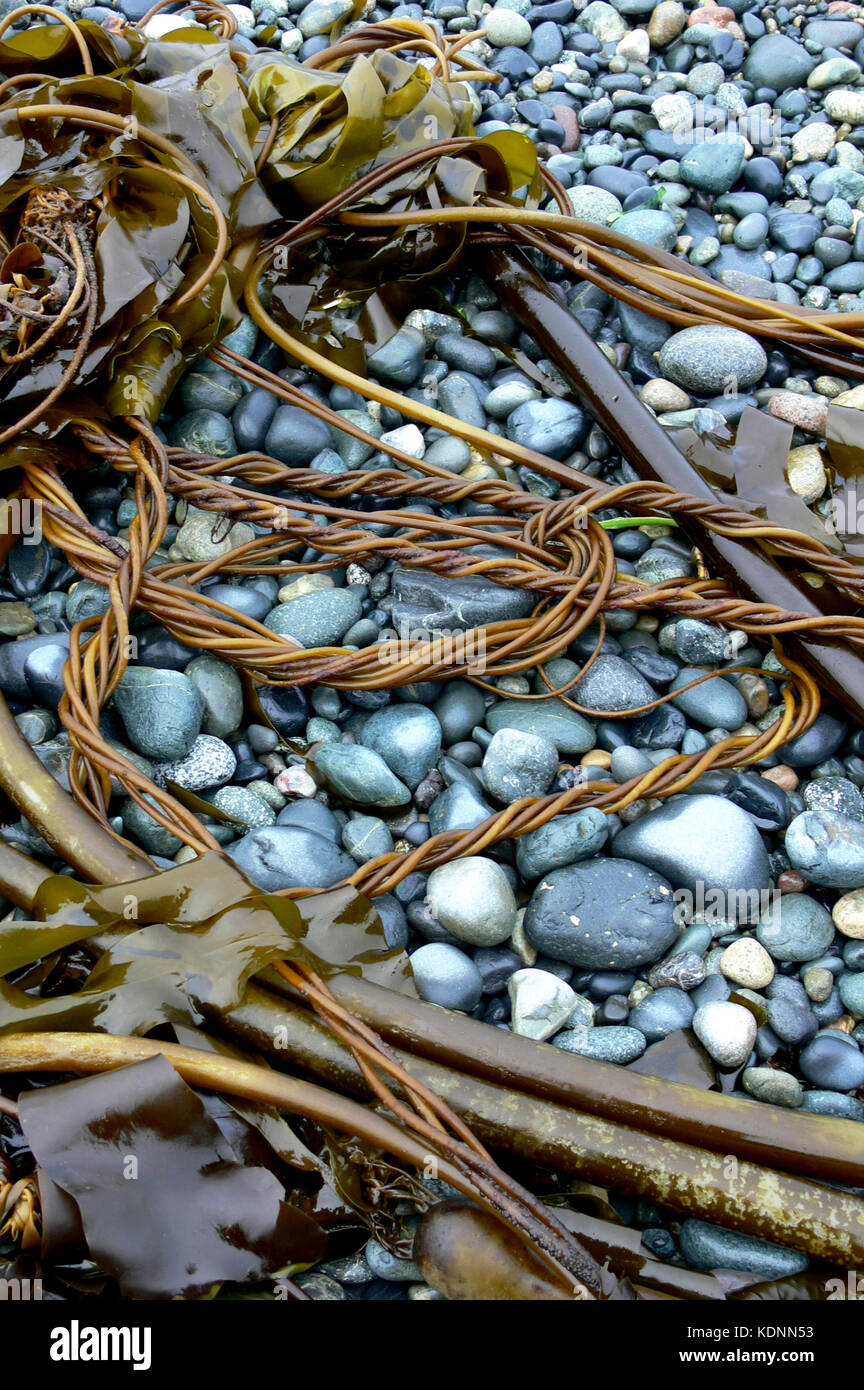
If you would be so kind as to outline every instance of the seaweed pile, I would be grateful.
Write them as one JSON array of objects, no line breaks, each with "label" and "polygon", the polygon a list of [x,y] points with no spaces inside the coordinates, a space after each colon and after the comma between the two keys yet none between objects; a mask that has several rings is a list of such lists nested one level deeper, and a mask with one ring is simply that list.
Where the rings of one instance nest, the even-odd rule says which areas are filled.
[{"label": "seaweed pile", "polygon": [[[202,24],[151,42],[135,25],[61,21],[8,34],[16,19],[48,12],[26,4],[0,23],[0,372],[9,417],[0,430],[0,464],[10,481],[0,553],[9,554],[21,503],[39,504],[44,534],[80,576],[108,588],[109,608],[74,625],[58,715],[71,743],[68,794],[34,756],[0,696],[0,789],[72,872],[57,875],[0,842],[0,893],[30,918],[0,922],[0,1063],[19,1099],[1,1105],[21,1125],[38,1164],[38,1180],[6,1173],[3,1236],[60,1263],[86,1239],[98,1290],[113,1279],[125,1295],[189,1297],[278,1277],[292,1297],[305,1297],[290,1275],[321,1260],[327,1240],[363,1225],[399,1254],[399,1214],[425,1212],[414,1251],[428,1282],[447,1296],[568,1298],[733,1296],[732,1282],[649,1260],[609,1205],[607,1190],[631,1193],[852,1268],[864,1252],[863,1131],[849,1121],[778,1111],[561,1053],[418,1002],[406,953],[386,949],[373,901],[412,874],[515,838],[585,805],[611,812],[688,789],[709,769],[748,767],[808,730],[826,693],[864,719],[860,557],[797,499],[782,476],[788,428],[751,410],[726,442],[662,428],[542,279],[547,258],[645,312],[679,325],[723,323],[783,344],[806,360],[864,380],[864,323],[736,294],[668,254],[572,217],[566,192],[516,132],[473,135],[469,84],[490,75],[433,27],[407,19],[352,29],[306,63],[232,45],[237,20],[216,0],[192,5]],[[130,662],[132,617],[146,613],[191,649],[216,652],[243,675],[248,702],[265,724],[262,689],[320,684],[358,692],[460,676],[487,690],[494,678],[534,668],[571,709],[591,715],[543,667],[595,624],[597,660],[610,611],[650,609],[732,625],[776,651],[785,712],[773,726],[673,758],[624,784],[580,780],[563,792],[517,801],[470,831],[448,832],[366,863],[338,888],[263,894],[221,855],[209,802],[152,780],[104,738],[99,721]],[[640,476],[615,487],[372,381],[365,360],[395,332],[406,305],[435,304],[436,278],[480,259],[508,309],[531,332]],[[371,557],[453,578],[479,575],[537,596],[531,617],[486,626],[484,676],[471,669],[476,632],[358,649],[303,648],[199,590],[212,575],[277,575],[286,559],[308,573]],[[165,444],[155,426],[177,381],[202,356],[391,456],[391,467],[335,475],[290,467],[257,452],[224,459]],[[462,437],[487,469],[464,480],[374,437],[225,343],[244,306],[262,333],[297,364],[419,423]],[[651,585],[616,571],[608,513],[677,521],[704,555],[704,576]],[[254,521],[261,534],[209,563],[169,560],[161,549],[173,495],[226,524]],[[125,544],[92,524],[75,495],[76,478],[103,461],[134,486],[136,509]],[[199,857],[165,872],[110,827],[109,798],[118,787]],[[156,1113],[146,1194],[124,1204],[116,1156]],[[838,483],[855,471],[854,411],[828,407]],[[174,1249],[153,1251],[145,1229],[149,1210],[179,1231]],[[219,1203],[237,1211],[233,1236],[182,1214],[215,1212]],[[417,505],[422,502],[473,504],[457,524]],[[818,1280],[803,1280],[755,1296],[818,1296]],[[516,467],[561,486],[555,498],[527,489]],[[88,965],[56,971],[64,951],[87,942]],[[32,1084],[39,1073],[88,1077],[45,1089]],[[733,1199],[723,1172],[728,1155],[739,1161]],[[525,1181],[507,1174],[490,1154],[507,1155]],[[489,1253],[466,1263],[466,1241]]]}]

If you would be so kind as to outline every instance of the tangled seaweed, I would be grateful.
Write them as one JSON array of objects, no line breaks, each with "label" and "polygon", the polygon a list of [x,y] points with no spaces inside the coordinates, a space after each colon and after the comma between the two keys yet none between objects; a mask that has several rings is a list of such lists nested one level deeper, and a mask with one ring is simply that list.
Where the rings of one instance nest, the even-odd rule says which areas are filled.
[{"label": "tangled seaweed", "polygon": [[[677,325],[723,323],[783,344],[808,361],[864,379],[864,320],[746,299],[661,251],[572,217],[566,192],[518,133],[473,134],[470,82],[495,80],[464,51],[481,30],[446,42],[432,25],[406,19],[352,29],[305,63],[232,45],[237,21],[217,0],[192,5],[200,23],[151,42],[141,31],[163,1],[138,25],[82,22],[27,4],[0,23],[0,373],[11,421],[0,429],[0,465],[11,476],[7,520],[17,499],[40,504],[44,534],[81,577],[106,587],[108,610],[74,625],[58,716],[70,739],[69,798],[30,752],[0,698],[0,788],[83,881],[55,877],[0,845],[0,888],[34,920],[0,924],[0,976],[32,969],[49,953],[85,940],[97,959],[80,991],[42,999],[0,979],[0,1070],[100,1073],[94,1116],[111,1100],[110,1071],[136,1067],[142,1091],[193,1114],[180,1080],[230,1096],[283,1158],[310,1168],[385,1240],[398,1197],[424,1210],[434,1199],[404,1171],[436,1155],[439,1176],[486,1211],[458,1206],[426,1228],[420,1254],[454,1298],[469,1296],[449,1265],[462,1222],[513,1262],[509,1296],[598,1298],[632,1296],[628,1279],[676,1297],[724,1297],[720,1281],[647,1262],[611,1223],[542,1202],[498,1167],[485,1144],[849,1264],[864,1250],[864,1202],[813,1180],[851,1181],[863,1158],[857,1126],[819,1117],[757,1114],[741,1103],[555,1054],[512,1036],[480,1048],[466,1019],[449,1035],[413,994],[406,956],[384,951],[372,900],[410,875],[521,835],[586,804],[610,812],[687,790],[709,769],[749,766],[804,732],[819,714],[822,685],[861,715],[864,575],[854,545],[844,546],[784,484],[786,426],[746,410],[736,438],[711,445],[691,431],[666,432],[621,384],[615,369],[573,321],[551,327],[561,307],[535,268],[549,258],[624,302]],[[677,755],[623,784],[577,781],[563,793],[517,801],[470,831],[450,832],[368,862],[335,890],[261,894],[221,857],[210,805],[152,780],[102,736],[100,718],[129,665],[134,618],[150,614],[184,645],[231,662],[263,723],[262,688],[316,683],[361,692],[460,675],[486,690],[494,678],[537,668],[548,694],[589,715],[570,692],[599,655],[611,611],[648,609],[714,620],[774,643],[784,710],[765,731],[727,737],[699,754]],[[641,479],[614,487],[370,380],[365,363],[417,303],[436,304],[435,280],[482,253],[510,307],[605,426]],[[304,649],[200,591],[212,576],[325,571],[354,560],[491,580],[532,594],[531,616],[453,635],[445,650],[432,636],[354,649]],[[164,444],[155,425],[181,375],[202,357],[390,456],[390,467],[335,475],[285,466],[258,452],[223,459]],[[242,309],[295,364],[471,445],[471,476],[459,478],[382,441],[226,343]],[[609,533],[620,517],[680,524],[721,577],[647,583],[617,572]],[[172,560],[163,549],[170,495],[211,514],[224,535],[240,520],[263,532],[208,563]],[[108,823],[113,783],[200,857],[163,875]],[[74,477],[104,460],[133,486],[137,511],[122,542],[91,524],[74,495]],[[288,1030],[293,1061],[318,1080],[304,1082],[215,1047],[203,1024],[274,1061],[273,1028]],[[32,1096],[20,1111],[49,1178],[72,1162]],[[299,1266],[319,1257],[311,1228],[280,1210],[269,1213],[279,1253]],[[545,665],[595,625],[598,642],[573,682],[557,688]],[[35,1243],[32,1191],[4,1183],[2,1216]],[[276,1111],[305,1116],[329,1134],[326,1160],[298,1145]],[[736,1204],[728,1198],[718,1154],[742,1156]],[[82,1204],[89,1239],[112,1272],[118,1257]],[[564,390],[513,348],[504,350],[552,396]],[[270,1247],[250,1251],[246,1278],[280,1265]],[[472,505],[458,520],[425,511],[424,501]],[[58,22],[8,34],[17,18],[51,14]],[[847,413],[834,406],[829,436],[849,441]],[[176,1045],[137,1036],[164,1024],[176,1028]],[[479,635],[488,654],[484,678],[471,667]],[[117,904],[134,882],[133,921]],[[612,717],[628,718],[661,705],[669,696]],[[185,1287],[173,1270],[159,1290]],[[315,778],[315,746],[301,750]]]}]

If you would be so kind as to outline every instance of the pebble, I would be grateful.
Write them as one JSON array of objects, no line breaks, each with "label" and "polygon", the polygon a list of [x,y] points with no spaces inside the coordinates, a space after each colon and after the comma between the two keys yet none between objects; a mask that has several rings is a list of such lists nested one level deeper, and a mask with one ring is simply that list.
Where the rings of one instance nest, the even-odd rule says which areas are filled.
[{"label": "pebble", "polygon": [[817,1036],[800,1053],[799,1064],[806,1079],[819,1089],[843,1092],[853,1092],[864,1083],[864,1055],[855,1043],[844,1034],[828,1032]]},{"label": "pebble", "polygon": [[356,870],[355,862],[330,837],[303,826],[277,823],[260,829],[254,829],[227,848],[227,854],[242,872],[262,891],[272,893],[282,889],[306,886],[323,889],[349,877]]},{"label": "pebble", "polygon": [[290,638],[304,648],[316,648],[338,645],[344,635],[362,616],[361,600],[351,587],[341,589],[329,588],[299,596],[272,609],[264,620],[264,625],[279,636]]},{"label": "pebble", "polygon": [[553,1046],[562,1050],[601,1061],[625,1066],[641,1057],[646,1047],[646,1036],[637,1029],[627,1026],[609,1026],[591,1027],[579,1026],[559,1032],[552,1041]]},{"label": "pebble", "polygon": [[785,850],[794,867],[798,869],[812,882],[825,886],[848,889],[864,886],[864,823],[823,809],[804,811],[790,823],[785,836]]},{"label": "pebble", "polygon": [[516,902],[509,880],[500,865],[493,860],[482,856],[454,860],[433,870],[428,879],[426,901],[433,916],[457,939],[469,945],[487,947],[499,945],[510,938],[516,924]]},{"label": "pebble", "polygon": [[532,734],[554,744],[560,754],[573,756],[588,752],[596,743],[596,732],[593,725],[579,713],[572,710],[555,696],[545,701],[528,703],[516,700],[505,700],[493,706],[486,716],[486,726],[494,735],[503,729],[513,729]]},{"label": "pebble", "polygon": [[791,450],[787,457],[786,473],[791,489],[809,507],[820,498],[827,485],[827,477],[820,449],[811,443]]},{"label": "pebble", "polygon": [[804,1096],[804,1090],[799,1080],[790,1073],[770,1067],[751,1067],[744,1070],[741,1079],[744,1089],[760,1101],[793,1109],[800,1107]]},{"label": "pebble", "polygon": [[597,855],[607,840],[608,834],[607,817],[597,808],[589,807],[569,814],[555,817],[539,828],[519,837],[516,843],[516,860],[519,871],[524,879],[533,880],[553,870]]},{"label": "pebble", "polygon": [[864,889],[860,889],[844,895],[836,901],[832,910],[832,919],[834,924],[844,937],[856,940],[864,940]]},{"label": "pebble", "polygon": [[222,739],[204,734],[197,737],[185,757],[179,761],[157,764],[154,770],[154,778],[159,786],[171,782],[182,788],[194,792],[223,785],[231,780],[237,765],[237,760],[233,751]]},{"label": "pebble", "polygon": [[729,1270],[759,1275],[765,1280],[776,1280],[790,1278],[806,1269],[809,1263],[807,1255],[688,1217],[681,1224],[679,1239],[681,1254],[686,1264],[700,1271]]},{"label": "pebble", "polygon": [[558,764],[558,753],[554,744],[547,739],[522,731],[505,728],[494,734],[483,758],[482,772],[485,788],[495,799],[508,805],[525,797],[540,797],[546,793],[555,775]]},{"label": "pebble", "polygon": [[760,895],[769,889],[768,857],[761,837],[747,813],[723,798],[710,795],[682,795],[643,816],[617,833],[612,842],[612,854],[644,863],[676,885],[697,895],[715,892],[725,896],[725,915],[732,920],[752,920],[759,912]]},{"label": "pebble", "polygon": [[393,849],[393,838],[391,832],[382,820],[376,817],[358,816],[348,822],[343,831],[343,846],[358,864],[362,864],[381,855],[391,853]]},{"label": "pebble", "polygon": [[411,799],[410,789],[392,771],[378,753],[361,745],[329,744],[320,747],[314,761],[316,768],[337,793],[353,803],[386,807],[406,805]]},{"label": "pebble", "polygon": [[570,692],[570,697],[586,708],[606,713],[627,711],[653,702],[658,694],[630,663],[617,656],[601,654]]},{"label": "pebble", "polygon": [[629,1016],[628,1025],[640,1031],[649,1043],[660,1041],[671,1033],[690,1026],[697,1008],[689,996],[681,989],[670,986],[662,987],[656,989],[633,1009]]},{"label": "pebble", "polygon": [[679,933],[671,887],[664,878],[641,865],[624,859],[594,858],[549,872],[539,880],[525,913],[524,926],[528,941],[541,953],[570,964],[595,969],[630,969],[653,963],[664,955]]},{"label": "pebble", "polygon": [[746,1062],[752,1051],[756,1039],[757,1023],[752,1013],[742,1006],[728,1001],[713,1001],[702,1005],[693,1016],[693,1030],[713,1059],[720,1065],[727,1068],[739,1067]]},{"label": "pebble", "polygon": [[775,968],[771,957],[758,940],[751,937],[743,937],[727,946],[720,960],[720,969],[724,976],[732,982],[756,991],[763,989],[770,983],[774,976]]},{"label": "pebble", "polygon": [[470,957],[456,947],[444,943],[434,942],[420,947],[410,955],[414,981],[421,999],[458,1011],[471,1012],[480,1001],[482,990],[482,976]]},{"label": "pebble", "polygon": [[659,365],[662,374],[684,389],[703,395],[719,394],[734,381],[734,391],[751,386],[763,377],[767,368],[767,355],[758,341],[739,330],[719,325],[700,325],[681,330],[670,337],[660,350]]},{"label": "pebble", "polygon": [[557,399],[532,401],[519,405],[506,419],[506,433],[509,440],[549,456],[554,459],[563,459],[579,445],[587,432],[589,421],[584,411],[576,405]]},{"label": "pebble", "polygon": [[239,675],[228,663],[208,654],[204,654],[193,659],[186,667],[184,673],[198,691],[204,704],[202,727],[203,733],[221,739],[235,732],[242,725],[244,710],[243,692]]},{"label": "pebble", "polygon": [[224,786],[212,796],[213,805],[232,817],[248,830],[274,826],[277,814],[267,802],[246,787]]},{"label": "pebble", "polygon": [[495,7],[485,16],[486,41],[496,48],[502,48],[510,46],[525,48],[531,42],[532,30],[528,20],[512,10]]},{"label": "pebble", "polygon": [[361,737],[362,744],[376,752],[399,778],[414,790],[437,762],[441,750],[442,736],[441,724],[433,711],[420,704],[400,704],[374,712],[364,725]]},{"label": "pebble", "polygon": [[774,897],[756,926],[756,938],[775,960],[782,962],[801,962],[818,959],[829,949],[834,935],[833,923],[827,910],[813,898],[803,893],[792,893]]},{"label": "pebble", "polygon": [[189,678],[177,671],[143,667],[128,667],[114,695],[114,703],[123,720],[131,744],[137,751],[158,762],[172,762],[186,757],[200,731],[204,710],[204,701],[199,691]]},{"label": "pebble", "polygon": [[747,719],[748,713],[746,702],[733,684],[720,676],[710,678],[710,668],[693,666],[682,668],[669,685],[670,691],[679,691],[684,686],[703,677],[709,677],[691,689],[676,695],[672,703],[690,719],[707,728],[720,728],[726,730],[735,730]]},{"label": "pebble", "polygon": [[543,1042],[564,1027],[576,1005],[576,994],[566,982],[550,972],[541,969],[528,968],[517,970],[508,980],[508,992],[511,1003],[513,1032]]}]

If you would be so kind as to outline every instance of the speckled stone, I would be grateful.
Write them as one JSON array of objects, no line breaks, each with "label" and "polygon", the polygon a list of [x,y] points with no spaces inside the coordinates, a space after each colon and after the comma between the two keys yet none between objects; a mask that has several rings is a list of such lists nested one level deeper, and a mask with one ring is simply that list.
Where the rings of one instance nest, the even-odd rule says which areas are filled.
[{"label": "speckled stone", "polygon": [[824,886],[848,889],[864,887],[864,823],[824,810],[808,810],[799,815],[790,824],[785,835],[785,849],[793,865],[811,881]]},{"label": "speckled stone", "polygon": [[539,880],[525,914],[524,927],[528,940],[538,950],[550,957],[593,969],[631,969],[654,962],[666,952],[679,933],[672,891],[668,882],[658,874],[625,859],[594,858],[547,873]]},{"label": "speckled stone", "polygon": [[511,729],[502,729],[494,735],[484,756],[482,770],[484,785],[491,796],[507,805],[526,797],[540,797],[547,792],[556,772],[558,764],[558,753],[555,745],[546,739],[527,732]]},{"label": "speckled stone", "polygon": [[591,1027],[580,1026],[561,1031],[552,1041],[552,1045],[562,1050],[601,1061],[622,1065],[627,1065],[642,1056],[646,1047],[646,1038],[638,1029],[625,1026],[613,1026]]},{"label": "speckled stone", "polygon": [[760,942],[752,937],[743,937],[727,946],[720,960],[720,969],[724,976],[734,983],[753,990],[760,990],[766,987],[774,977],[775,969],[772,959]]},{"label": "speckled stone", "polygon": [[225,786],[215,793],[212,799],[215,806],[237,820],[248,830],[271,827],[276,822],[276,813],[266,802],[245,787]]},{"label": "speckled stone", "polygon": [[803,1087],[796,1077],[789,1073],[770,1067],[754,1067],[746,1069],[742,1075],[742,1083],[745,1089],[757,1099],[764,1102],[794,1109],[800,1107],[804,1094]]},{"label": "speckled stone", "polygon": [[223,785],[231,780],[236,767],[236,757],[229,745],[222,740],[205,734],[197,737],[185,757],[179,761],[157,764],[154,770],[154,779],[160,786],[171,782],[182,788],[194,792]]},{"label": "speckled stone", "polygon": [[705,1271],[721,1269],[761,1274],[765,1280],[786,1278],[806,1270],[809,1261],[806,1255],[693,1219],[688,1218],[682,1223],[679,1240],[683,1259],[694,1269]]},{"label": "speckled stone", "polygon": [[701,395],[713,395],[722,392],[734,378],[738,390],[752,386],[762,378],[767,368],[767,356],[759,341],[738,330],[721,325],[700,325],[686,328],[672,335],[660,350],[659,365],[662,375],[683,388]]}]

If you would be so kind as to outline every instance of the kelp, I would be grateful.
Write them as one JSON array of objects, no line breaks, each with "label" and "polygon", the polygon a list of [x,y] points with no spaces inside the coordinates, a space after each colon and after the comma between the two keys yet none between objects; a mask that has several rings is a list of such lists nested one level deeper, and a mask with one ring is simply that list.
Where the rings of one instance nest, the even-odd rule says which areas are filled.
[{"label": "kelp", "polygon": [[128,1296],[143,1298],[199,1296],[223,1282],[256,1283],[289,1266],[302,1268],[323,1258],[327,1240],[318,1224],[289,1202],[278,1179],[265,1168],[241,1161],[199,1098],[164,1057],[156,1056],[115,1071],[25,1093],[20,1104],[21,1125],[41,1169],[76,1205],[91,1256]]}]

